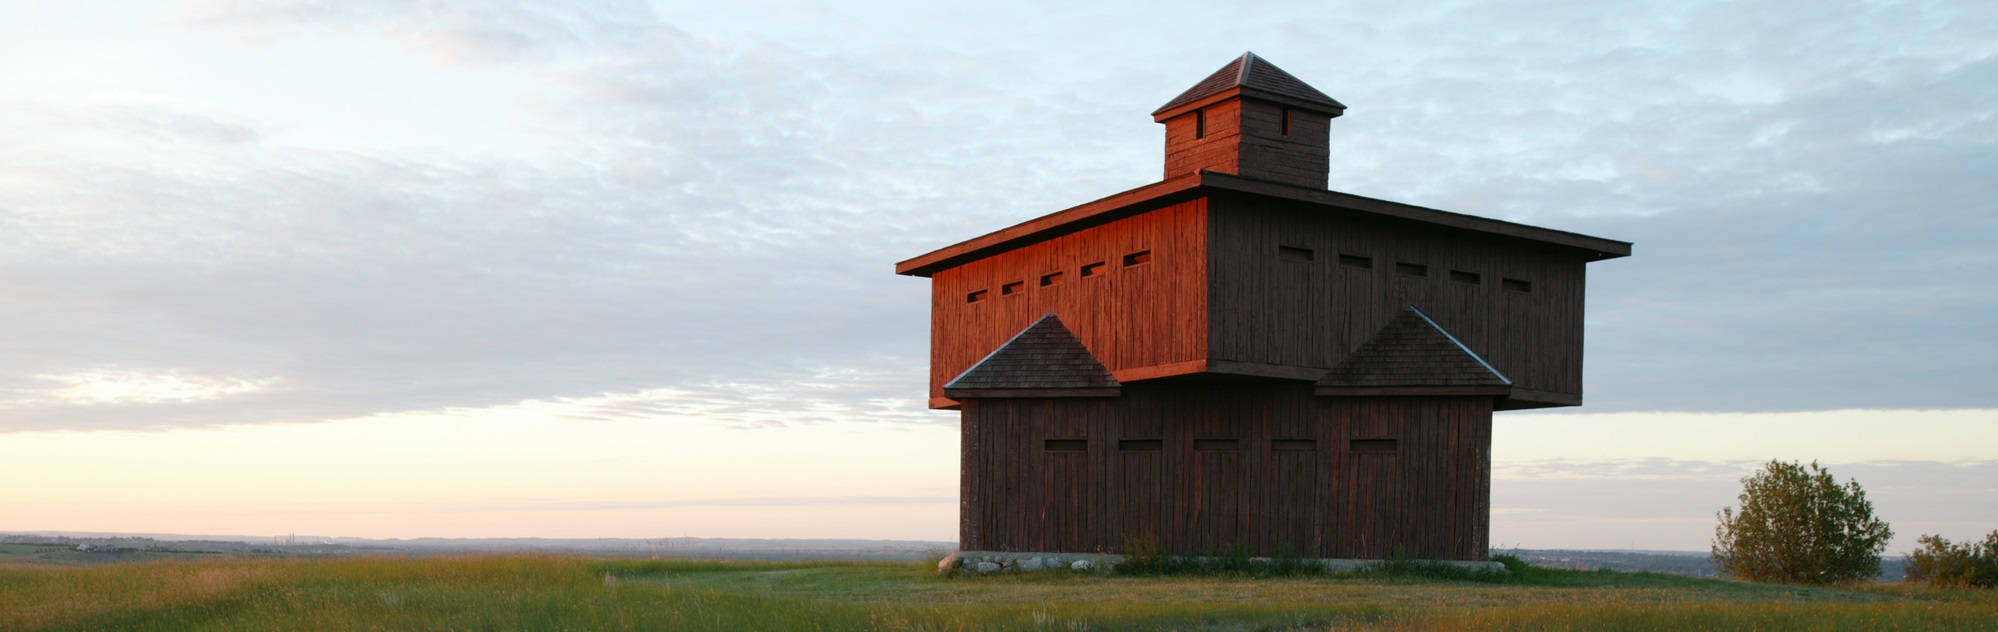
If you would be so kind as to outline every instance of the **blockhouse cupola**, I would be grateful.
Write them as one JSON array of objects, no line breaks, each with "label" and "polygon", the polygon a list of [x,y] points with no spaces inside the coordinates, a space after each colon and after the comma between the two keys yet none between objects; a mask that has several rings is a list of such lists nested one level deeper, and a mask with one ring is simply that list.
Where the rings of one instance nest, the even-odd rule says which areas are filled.
[{"label": "blockhouse cupola", "polygon": [[1153,119],[1166,125],[1164,178],[1209,171],[1318,188],[1327,187],[1329,120],[1342,114],[1346,106],[1251,52],[1245,53],[1156,110]]}]

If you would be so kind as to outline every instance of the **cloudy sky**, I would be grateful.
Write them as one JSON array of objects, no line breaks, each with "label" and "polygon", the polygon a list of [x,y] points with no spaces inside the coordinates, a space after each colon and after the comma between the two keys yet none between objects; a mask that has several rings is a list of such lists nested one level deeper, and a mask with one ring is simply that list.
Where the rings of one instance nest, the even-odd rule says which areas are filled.
[{"label": "cloudy sky", "polygon": [[1970,538],[1998,524],[1998,4],[1982,2],[1655,2],[1029,3],[599,2],[0,2],[0,529],[365,536],[833,537],[955,539],[956,414],[926,411],[927,282],[892,274],[892,263],[974,235],[1159,179],[1162,132],[1148,112],[1248,49],[1349,105],[1332,129],[1332,189],[1636,242],[1635,256],[1590,266],[1586,407],[1558,413],[1500,415],[1495,440],[1495,545],[1702,550],[1745,473],[1771,458],[1822,462],[1865,485],[1905,551],[1922,532]]}]

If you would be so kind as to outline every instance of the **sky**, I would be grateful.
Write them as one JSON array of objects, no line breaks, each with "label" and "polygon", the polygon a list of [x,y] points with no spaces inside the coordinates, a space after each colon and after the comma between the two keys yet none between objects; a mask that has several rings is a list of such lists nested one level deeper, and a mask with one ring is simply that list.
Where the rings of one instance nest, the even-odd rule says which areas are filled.
[{"label": "sky", "polygon": [[782,537],[955,540],[957,415],[926,410],[928,282],[892,274],[892,263],[986,232],[1160,179],[1163,130],[1148,113],[1244,51],[1253,51],[1350,107],[1332,126],[1331,189],[1633,242],[1635,256],[1590,265],[1583,408],[1499,414],[1495,424],[1492,541],[1498,547],[1704,550],[1743,477],[1771,459],[1820,463],[1863,485],[1905,552],[1922,533],[1969,539],[1998,528],[1998,387],[1998,4],[1983,2],[1636,2],[1046,3],[153,1],[0,2],[0,530],[373,537]]}]

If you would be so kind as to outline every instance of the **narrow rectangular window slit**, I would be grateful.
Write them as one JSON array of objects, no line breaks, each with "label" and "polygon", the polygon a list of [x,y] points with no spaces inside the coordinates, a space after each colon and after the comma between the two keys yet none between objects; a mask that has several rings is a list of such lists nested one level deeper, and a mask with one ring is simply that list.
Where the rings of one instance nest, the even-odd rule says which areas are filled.
[{"label": "narrow rectangular window slit", "polygon": [[1376,438],[1374,439],[1351,439],[1349,447],[1350,451],[1356,453],[1392,453],[1397,451],[1397,440],[1392,438]]},{"label": "narrow rectangular window slit", "polygon": [[1062,272],[1054,272],[1040,277],[1039,285],[1043,287],[1052,286],[1058,284],[1062,281],[1064,276]]},{"label": "narrow rectangular window slit", "polygon": [[1141,265],[1147,263],[1151,260],[1151,252],[1147,250],[1127,254],[1123,258],[1123,265],[1127,267]]},{"label": "narrow rectangular window slit", "polygon": [[1086,451],[1087,447],[1087,439],[1046,439],[1044,448],[1048,451],[1067,451],[1071,452],[1080,451]]},{"label": "narrow rectangular window slit", "polygon": [[1450,277],[1451,281],[1464,284],[1477,285],[1481,284],[1481,275],[1477,273],[1458,270],[1450,270]]},{"label": "narrow rectangular window slit", "polygon": [[1272,442],[1272,449],[1276,451],[1314,451],[1316,448],[1316,443],[1314,439],[1274,439]]},{"label": "narrow rectangular window slit", "polygon": [[1428,276],[1428,266],[1424,264],[1411,263],[1407,262],[1396,262],[1396,271],[1402,275],[1424,277]]},{"label": "narrow rectangular window slit", "polygon": [[1204,138],[1205,134],[1205,123],[1204,110],[1196,110],[1194,114],[1195,116],[1195,138],[1198,139]]},{"label": "narrow rectangular window slit", "polygon": [[1524,280],[1512,278],[1502,278],[1502,286],[1504,290],[1519,292],[1532,292],[1532,287],[1531,282]]},{"label": "narrow rectangular window slit", "polygon": [[1106,264],[1105,262],[1096,262],[1082,265],[1079,270],[1079,276],[1084,278],[1093,277],[1099,275]]},{"label": "narrow rectangular window slit", "polygon": [[1195,439],[1195,449],[1205,451],[1230,451],[1239,449],[1239,439]]},{"label": "narrow rectangular window slit", "polygon": [[1128,452],[1158,452],[1162,451],[1162,440],[1158,439],[1125,439],[1118,442],[1118,450]]},{"label": "narrow rectangular window slit", "polygon": [[976,303],[982,301],[987,297],[988,291],[986,290],[980,290],[971,292],[966,295],[966,303]]},{"label": "narrow rectangular window slit", "polygon": [[1278,246],[1278,252],[1280,260],[1293,261],[1309,262],[1315,260],[1315,253],[1313,249],[1293,246]]},{"label": "narrow rectangular window slit", "polygon": [[1018,293],[1024,288],[1024,281],[1016,281],[1010,283],[1002,284],[1001,291],[1001,295],[1013,295]]},{"label": "narrow rectangular window slit", "polygon": [[1373,269],[1373,258],[1366,256],[1347,254],[1339,254],[1339,264],[1343,267],[1362,269]]},{"label": "narrow rectangular window slit", "polygon": [[1292,124],[1292,109],[1287,107],[1282,109],[1281,134],[1287,136],[1291,134]]}]

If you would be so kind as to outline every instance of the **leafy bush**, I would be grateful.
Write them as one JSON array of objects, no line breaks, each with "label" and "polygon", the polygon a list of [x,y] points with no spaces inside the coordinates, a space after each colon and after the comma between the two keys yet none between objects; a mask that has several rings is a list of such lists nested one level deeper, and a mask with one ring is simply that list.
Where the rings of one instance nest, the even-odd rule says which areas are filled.
[{"label": "leafy bush", "polygon": [[1918,540],[1922,546],[1907,557],[1906,568],[1906,582],[1951,587],[1998,587],[1998,530],[1994,530],[1981,542],[1968,542],[1952,545],[1947,539],[1934,535],[1923,535]]},{"label": "leafy bush", "polygon": [[1526,583],[1537,583],[1545,581],[1554,574],[1550,569],[1536,566],[1514,555],[1506,554],[1491,555],[1491,561],[1501,564],[1506,572],[1502,575],[1511,580]]},{"label": "leafy bush", "polygon": [[1840,487],[1829,472],[1812,461],[1808,472],[1801,465],[1772,460],[1763,470],[1743,480],[1740,512],[1727,507],[1720,512],[1711,551],[1716,565],[1725,575],[1742,580],[1810,584],[1846,583],[1870,579],[1879,573],[1880,557],[1893,533],[1887,524],[1873,516],[1873,507],[1855,480]]}]

